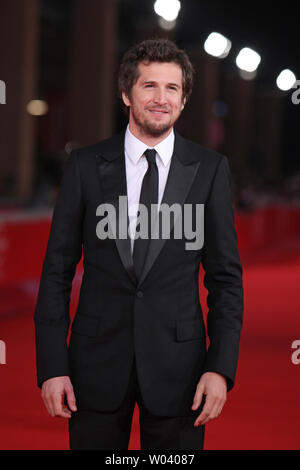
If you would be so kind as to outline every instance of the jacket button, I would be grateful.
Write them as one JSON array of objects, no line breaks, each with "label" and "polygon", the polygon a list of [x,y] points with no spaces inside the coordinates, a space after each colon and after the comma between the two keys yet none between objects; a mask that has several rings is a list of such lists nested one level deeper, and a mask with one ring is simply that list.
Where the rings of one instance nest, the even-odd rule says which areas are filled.
[{"label": "jacket button", "polygon": [[141,299],[143,296],[143,292],[141,291],[137,291],[136,296]]}]

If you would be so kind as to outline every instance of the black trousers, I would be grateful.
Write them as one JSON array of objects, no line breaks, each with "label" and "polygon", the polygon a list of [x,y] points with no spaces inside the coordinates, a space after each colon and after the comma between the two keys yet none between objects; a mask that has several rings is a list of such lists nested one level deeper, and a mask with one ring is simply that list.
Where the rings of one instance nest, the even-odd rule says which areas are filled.
[{"label": "black trousers", "polygon": [[71,450],[128,450],[132,419],[135,403],[139,406],[140,437],[141,445],[141,450],[203,450],[205,426],[194,427],[194,422],[200,413],[204,403],[202,402],[198,410],[190,412],[189,416],[167,417],[154,416],[147,409],[142,398],[138,383],[136,369],[134,360],[128,388],[122,404],[116,412],[97,412],[78,410],[69,420],[69,437]]}]

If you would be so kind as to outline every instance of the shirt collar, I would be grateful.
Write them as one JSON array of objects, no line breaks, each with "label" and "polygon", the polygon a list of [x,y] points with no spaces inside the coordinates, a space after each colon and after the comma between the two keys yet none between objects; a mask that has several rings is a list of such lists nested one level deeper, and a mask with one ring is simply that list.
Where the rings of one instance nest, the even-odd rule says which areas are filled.
[{"label": "shirt collar", "polygon": [[137,164],[140,158],[144,153],[147,148],[154,148],[158,154],[164,166],[167,166],[172,156],[174,147],[174,130],[172,129],[171,133],[162,141],[154,147],[150,147],[137,138],[130,132],[128,123],[125,135],[125,151],[127,155],[134,164]]}]

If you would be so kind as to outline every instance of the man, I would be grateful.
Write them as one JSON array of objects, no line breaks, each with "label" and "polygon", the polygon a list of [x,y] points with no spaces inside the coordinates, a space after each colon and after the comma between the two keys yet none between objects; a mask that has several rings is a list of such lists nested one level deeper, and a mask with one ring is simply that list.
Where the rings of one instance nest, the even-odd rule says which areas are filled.
[{"label": "man", "polygon": [[[187,140],[174,132],[173,127],[183,109],[192,89],[193,69],[187,55],[168,39],[145,40],[131,49],[124,56],[119,75],[120,93],[130,116],[127,130],[108,140],[73,151],[66,166],[54,212],[35,313],[38,385],[42,388],[42,396],[49,415],[69,418],[70,449],[127,449],[135,402],[139,404],[141,449],[203,449],[205,424],[219,415],[226,400],[226,393],[234,386],[243,309],[242,270],[238,253],[230,186],[230,173],[227,158]],[[199,208],[204,207],[204,244],[187,249],[188,234],[184,232],[181,237],[172,237],[177,227],[187,222],[174,215],[168,238],[159,233],[159,238],[138,236],[142,225],[151,220],[146,209],[146,219],[141,217],[142,209],[156,208],[152,215],[157,223],[157,207],[171,207],[175,204],[181,208],[192,207],[193,225]],[[69,324],[69,302],[73,276],[83,248],[84,273],[69,346],[66,341]],[[208,307],[207,328],[210,344],[206,350],[206,335],[198,291],[198,274],[201,261],[205,270],[204,284],[208,290]],[[120,197],[126,197],[128,216],[121,213]],[[123,223],[129,231],[121,237],[118,227]],[[101,229],[107,224],[107,237]]]}]

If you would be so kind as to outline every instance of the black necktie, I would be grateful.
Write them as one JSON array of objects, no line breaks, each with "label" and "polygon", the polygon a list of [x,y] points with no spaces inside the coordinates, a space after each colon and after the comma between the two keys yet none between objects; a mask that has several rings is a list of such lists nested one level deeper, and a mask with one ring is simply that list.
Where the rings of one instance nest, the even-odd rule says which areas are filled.
[{"label": "black necktie", "polygon": [[154,149],[147,149],[144,153],[148,162],[148,168],[143,179],[141,190],[139,203],[145,205],[148,211],[148,230],[147,239],[138,238],[134,240],[133,257],[134,266],[137,278],[139,279],[141,275],[145,260],[151,233],[151,204],[158,204],[158,171],[155,160],[156,152]]}]

